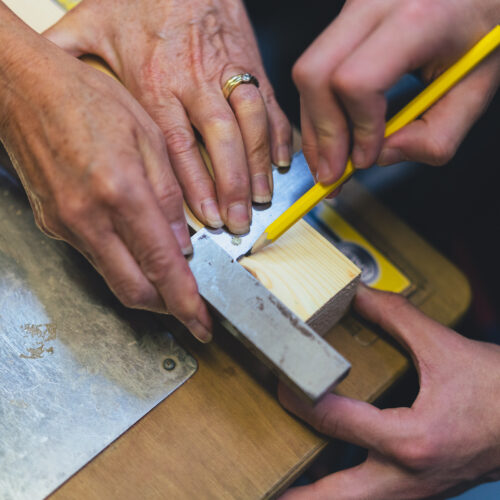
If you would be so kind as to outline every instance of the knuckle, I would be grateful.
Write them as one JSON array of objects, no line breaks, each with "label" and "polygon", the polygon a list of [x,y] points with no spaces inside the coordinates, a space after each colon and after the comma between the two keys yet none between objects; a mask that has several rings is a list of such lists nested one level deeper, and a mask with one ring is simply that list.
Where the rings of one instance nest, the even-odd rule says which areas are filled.
[{"label": "knuckle", "polygon": [[435,10],[435,4],[438,4],[439,2],[424,0],[407,0],[405,4],[405,17],[410,24],[418,23],[419,26],[422,22],[427,22],[431,13]]},{"label": "knuckle", "polygon": [[133,281],[125,281],[116,286],[115,293],[124,306],[131,308],[139,309],[146,308],[154,303],[154,297],[155,293],[153,287]]},{"label": "knuckle", "polygon": [[169,153],[173,155],[182,155],[196,148],[196,141],[193,132],[182,126],[176,126],[165,130],[165,139]]},{"label": "knuckle", "polygon": [[456,151],[456,147],[451,143],[438,138],[434,135],[433,137],[429,137],[428,154],[428,162],[432,165],[436,166],[440,166],[445,164],[449,162],[453,157]]},{"label": "knuckle", "polygon": [[162,187],[157,190],[157,194],[158,202],[163,206],[168,206],[173,209],[182,207],[183,201],[183,194],[181,189],[178,183],[174,182],[165,182]]},{"label": "knuckle", "polygon": [[395,454],[398,461],[410,470],[419,471],[423,471],[433,466],[439,458],[439,445],[437,441],[424,436],[425,437],[415,437],[410,439],[399,447]]},{"label": "knuckle", "polygon": [[235,91],[232,96],[234,96],[234,103],[240,106],[248,107],[249,110],[259,109],[258,106],[262,104],[262,98],[258,90],[255,86],[251,85],[240,85]]},{"label": "knuckle", "polygon": [[127,184],[122,176],[100,173],[93,176],[92,182],[94,193],[96,197],[96,201],[111,206],[119,205],[124,196],[130,192],[130,188]]},{"label": "knuckle", "polygon": [[325,409],[317,416],[314,426],[320,433],[327,435],[336,436],[338,429],[338,421],[334,418],[331,417],[330,412]]},{"label": "knuckle", "polygon": [[228,112],[220,112],[216,113],[213,113],[207,117],[206,122],[206,127],[215,135],[223,140],[232,140],[235,132],[235,119],[233,114]]},{"label": "knuckle", "polygon": [[330,84],[337,94],[348,97],[364,95],[368,90],[362,78],[358,78],[353,70],[344,65],[334,71],[330,78]]},{"label": "knuckle", "polygon": [[65,198],[61,200],[56,201],[57,209],[57,219],[61,222],[63,226],[69,229],[73,229],[78,227],[87,219],[88,209],[88,204],[79,197],[74,196],[74,197]]},{"label": "knuckle", "polygon": [[310,81],[310,75],[315,73],[315,68],[311,66],[306,57],[300,57],[294,65],[292,69],[292,78],[296,86],[300,89],[307,87]]},{"label": "knuckle", "polygon": [[163,283],[167,281],[172,272],[175,259],[172,259],[171,253],[164,248],[159,246],[153,246],[144,249],[138,259],[141,267],[147,279],[152,283]]},{"label": "knuckle", "polygon": [[200,300],[196,284],[193,278],[186,278],[184,281],[182,294],[178,294],[169,302],[168,306],[172,313],[182,321],[187,322],[197,317],[199,310]]}]

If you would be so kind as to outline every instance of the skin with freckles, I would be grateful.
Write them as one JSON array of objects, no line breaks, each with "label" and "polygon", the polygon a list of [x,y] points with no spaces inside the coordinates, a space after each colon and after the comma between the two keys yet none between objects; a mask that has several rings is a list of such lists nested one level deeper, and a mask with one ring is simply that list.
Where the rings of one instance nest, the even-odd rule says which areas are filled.
[{"label": "skin with freckles", "polygon": [[393,294],[375,291],[360,286],[355,302],[355,309],[368,320],[378,324],[398,341],[411,355],[419,374],[420,390],[417,398],[410,408],[392,408],[381,410],[367,403],[332,394],[327,395],[314,407],[304,403],[282,385],[279,391],[280,400],[284,406],[324,434],[356,444],[369,449],[368,458],[361,465],[328,476],[311,485],[288,490],[282,498],[288,500],[394,500],[432,498],[449,498],[481,482],[500,480],[500,346],[468,339],[427,317],[403,298]]},{"label": "skin with freckles", "polygon": [[162,132],[136,100],[117,82],[67,54],[52,43],[29,29],[0,2],[0,112],[0,138],[6,148],[27,193],[38,226],[50,236],[64,240],[83,253],[102,275],[119,299],[127,306],[174,314],[202,341],[210,340],[211,320],[183,254],[192,252],[189,234],[184,216],[182,192],[170,164]]},{"label": "skin with freckles", "polygon": [[[291,156],[291,128],[277,102],[262,65],[256,41],[244,7],[240,0],[162,0],[144,2],[133,0],[84,0],[44,35],[75,56],[85,53],[97,54],[107,61],[120,79],[159,125],[165,137],[170,159],[187,201],[197,217],[208,225],[219,227],[225,223],[234,234],[248,232],[251,214],[251,202],[265,203],[271,201],[272,191],[271,161],[280,166],[289,166]],[[260,81],[260,88],[247,84],[238,86],[226,102],[221,90],[225,82],[234,75],[247,72],[253,74]],[[207,148],[215,174],[215,182],[210,178],[196,145],[195,130],[199,132]]]},{"label": "skin with freckles", "polygon": [[461,82],[419,119],[387,139],[383,138],[386,107],[385,92],[406,73],[418,70],[426,82],[434,79],[468,50],[500,21],[500,2],[495,0],[347,0],[340,14],[303,54],[294,66],[293,77],[300,93],[303,148],[308,163],[319,181],[327,184],[336,181],[343,173],[348,155],[352,150],[352,161],[357,168],[366,168],[377,162],[386,166],[406,159],[440,166],[450,160],[467,132],[488,105],[500,82],[500,55],[498,51]]}]

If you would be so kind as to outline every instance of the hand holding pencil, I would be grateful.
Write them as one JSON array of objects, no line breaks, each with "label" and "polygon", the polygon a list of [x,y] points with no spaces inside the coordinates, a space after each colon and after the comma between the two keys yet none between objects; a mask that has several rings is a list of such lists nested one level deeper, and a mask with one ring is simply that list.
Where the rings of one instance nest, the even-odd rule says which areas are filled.
[{"label": "hand holding pencil", "polygon": [[[418,118],[444,96],[467,75],[482,61],[496,49],[500,43],[500,26],[497,25],[454,64],[433,82],[413,100],[387,123],[384,133],[384,138],[391,136]],[[359,151],[359,145],[354,144],[352,156],[348,158],[346,167],[341,177],[334,182],[328,183],[321,182],[321,177],[330,177],[327,173],[322,173],[322,165],[318,165],[317,176],[320,181],[271,224],[267,227],[265,231],[252,248],[253,253],[272,243],[323,199],[339,187],[355,173],[356,152]],[[482,99],[480,110],[488,103],[491,96],[487,94]],[[491,65],[498,75],[498,61],[490,61]],[[390,156],[397,157],[386,148],[385,153],[386,160]],[[498,84],[498,77],[497,81],[493,80],[495,89]],[[379,156],[383,160],[384,152]],[[400,161],[405,158],[399,158],[395,161]],[[359,154],[357,159],[359,163]]]}]

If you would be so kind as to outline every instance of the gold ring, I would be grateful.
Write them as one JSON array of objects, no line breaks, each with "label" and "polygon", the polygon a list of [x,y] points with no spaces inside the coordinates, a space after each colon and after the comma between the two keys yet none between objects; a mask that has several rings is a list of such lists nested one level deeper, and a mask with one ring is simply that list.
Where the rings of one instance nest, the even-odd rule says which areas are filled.
[{"label": "gold ring", "polygon": [[234,76],[227,80],[222,89],[224,96],[227,100],[229,99],[231,94],[238,85],[243,84],[252,84],[259,88],[259,83],[256,77],[248,73],[244,73],[240,74]]}]

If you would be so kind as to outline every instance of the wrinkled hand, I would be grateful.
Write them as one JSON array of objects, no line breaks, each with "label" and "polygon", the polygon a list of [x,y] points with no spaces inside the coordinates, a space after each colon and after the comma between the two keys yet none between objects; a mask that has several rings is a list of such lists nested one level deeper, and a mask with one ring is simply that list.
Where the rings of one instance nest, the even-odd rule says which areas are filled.
[{"label": "wrinkled hand", "polygon": [[301,402],[284,386],[280,386],[280,400],[285,406],[321,432],[369,449],[368,459],[359,466],[328,476],[309,486],[290,490],[282,497],[287,499],[388,500],[446,497],[471,487],[477,482],[500,479],[500,346],[470,340],[430,319],[402,298],[392,294],[372,291],[363,287],[358,290],[355,307],[364,317],[378,324],[397,339],[411,354],[420,376],[420,393],[411,408],[379,409],[367,403],[331,394],[312,407]]},{"label": "wrinkled hand", "polygon": [[[291,131],[289,123],[277,103],[264,71],[253,32],[241,0],[161,0],[150,2],[131,0],[85,0],[46,33],[47,37],[75,56],[85,53],[97,54],[107,61],[120,79],[145,108],[160,127],[166,139],[169,156],[188,203],[198,218],[213,227],[220,227],[225,223],[235,234],[248,232],[251,214],[251,202],[270,202],[272,194],[271,159],[279,166],[289,165],[291,153]],[[240,85],[233,91],[228,104],[220,89],[231,76],[246,72],[256,75],[260,83],[260,90],[252,85]],[[211,180],[197,147],[193,127],[200,133],[204,140],[214,168],[215,184]]]},{"label": "wrinkled hand", "polygon": [[450,160],[465,135],[487,106],[500,83],[500,52],[493,55],[453,89],[418,120],[384,140],[386,101],[384,93],[406,73],[419,69],[424,80],[430,81],[444,71],[495,25],[500,20],[500,2],[496,0],[382,0],[376,1],[348,0],[340,14],[306,51],[294,66],[293,76],[301,97],[301,115],[303,150],[313,172],[322,183],[332,183],[342,175],[352,144],[352,161],[357,168],[367,168],[378,160],[379,164],[386,165],[405,160],[411,160],[436,165],[443,164]]},{"label": "wrinkled hand", "polygon": [[104,277],[111,288],[121,301],[128,306],[175,314],[200,340],[209,341],[211,324],[209,316],[183,254],[191,251],[191,243],[184,215],[182,193],[170,166],[164,140],[160,130],[135,99],[119,83],[67,54],[40,36],[25,30],[13,45],[21,47],[13,57],[14,63],[3,72],[1,81],[7,80],[7,90],[1,94],[6,120],[0,123],[0,135],[26,190],[38,225],[45,233],[68,242],[84,254]]}]

